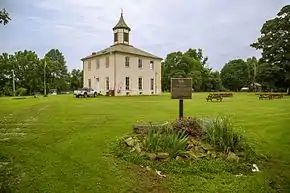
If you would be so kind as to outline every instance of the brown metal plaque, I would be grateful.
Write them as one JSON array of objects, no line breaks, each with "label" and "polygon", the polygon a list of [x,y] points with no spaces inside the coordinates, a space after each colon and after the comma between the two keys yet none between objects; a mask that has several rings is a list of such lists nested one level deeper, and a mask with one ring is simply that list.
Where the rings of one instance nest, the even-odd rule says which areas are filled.
[{"label": "brown metal plaque", "polygon": [[192,78],[171,78],[171,98],[174,99],[192,99]]}]

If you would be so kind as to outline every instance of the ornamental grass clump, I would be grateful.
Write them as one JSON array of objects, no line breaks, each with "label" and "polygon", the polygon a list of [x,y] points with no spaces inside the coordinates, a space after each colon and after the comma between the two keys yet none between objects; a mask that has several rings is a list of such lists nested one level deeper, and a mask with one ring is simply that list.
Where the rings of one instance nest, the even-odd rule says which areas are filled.
[{"label": "ornamental grass clump", "polygon": [[164,152],[169,153],[170,157],[174,158],[179,155],[185,151],[186,151],[188,137],[185,131],[175,131],[170,128],[164,130],[164,128],[159,130],[154,128],[154,129],[150,128],[147,135],[145,136],[144,143],[144,147],[146,151],[151,152]]},{"label": "ornamental grass clump", "polygon": [[229,117],[223,116],[214,119],[208,124],[207,125],[205,129],[205,140],[209,143],[216,149],[220,151],[228,152],[229,151],[235,152],[239,151],[243,149],[243,138],[241,134],[239,132],[235,131],[232,123]]}]

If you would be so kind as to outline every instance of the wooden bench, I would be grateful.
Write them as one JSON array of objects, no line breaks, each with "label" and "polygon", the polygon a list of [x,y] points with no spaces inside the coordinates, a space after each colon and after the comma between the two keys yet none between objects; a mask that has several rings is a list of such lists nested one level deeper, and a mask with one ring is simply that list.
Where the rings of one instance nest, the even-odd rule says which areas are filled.
[{"label": "wooden bench", "polygon": [[283,94],[260,94],[259,96],[259,100],[264,99],[269,99],[270,100],[275,99],[279,99],[283,98]]},{"label": "wooden bench", "polygon": [[266,99],[270,99],[268,100],[272,99],[271,95],[265,94],[260,94],[259,96],[259,100]]},{"label": "wooden bench", "polygon": [[218,101],[222,102],[223,98],[222,95],[218,94],[209,94],[206,99],[208,103],[208,101],[213,101],[214,98],[217,102]]},{"label": "wooden bench", "polygon": [[283,98],[283,94],[272,94],[273,98],[278,98],[279,99]]},{"label": "wooden bench", "polygon": [[233,93],[218,93],[223,97],[233,97]]}]

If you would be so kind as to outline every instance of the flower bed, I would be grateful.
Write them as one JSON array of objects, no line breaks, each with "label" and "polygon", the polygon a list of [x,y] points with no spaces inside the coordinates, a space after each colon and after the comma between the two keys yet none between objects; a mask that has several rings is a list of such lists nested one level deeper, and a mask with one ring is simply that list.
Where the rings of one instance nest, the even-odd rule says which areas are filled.
[{"label": "flower bed", "polygon": [[254,158],[254,152],[247,143],[243,135],[234,128],[229,118],[225,117],[219,117],[208,120],[204,120],[191,117],[187,117],[182,119],[178,119],[172,122],[167,122],[163,124],[154,125],[150,123],[148,124],[139,124],[133,126],[133,132],[130,136],[124,137],[120,140],[121,145],[126,145],[126,151],[127,151],[134,155],[145,158],[152,161],[157,160],[161,160],[168,161],[173,159],[178,160],[218,159],[222,159],[233,162],[237,162]]}]

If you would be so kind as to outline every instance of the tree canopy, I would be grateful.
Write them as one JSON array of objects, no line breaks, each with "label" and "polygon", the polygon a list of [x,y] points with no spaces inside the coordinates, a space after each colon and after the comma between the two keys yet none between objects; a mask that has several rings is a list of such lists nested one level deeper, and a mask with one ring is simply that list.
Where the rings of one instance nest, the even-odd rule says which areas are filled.
[{"label": "tree canopy", "polygon": [[259,62],[260,63],[259,74],[260,80],[265,84],[272,89],[285,89],[290,87],[290,5],[286,5],[279,11],[276,17],[265,22],[261,30],[261,37],[257,39],[257,41],[250,45],[262,52],[262,56]]},{"label": "tree canopy", "polygon": [[258,60],[255,57],[249,58],[245,61],[241,59],[238,59],[232,60],[225,64],[224,66],[221,70],[221,78],[223,86],[228,89],[234,91],[239,91],[242,87],[246,86],[247,87],[252,87],[255,81],[254,71],[257,61]]},{"label": "tree canopy", "polygon": [[217,90],[217,91],[222,89],[221,80],[220,82],[219,72],[213,72],[212,69],[206,67],[207,62],[208,58],[203,55],[203,51],[200,49],[188,49],[185,53],[179,52],[173,52],[168,54],[165,60],[162,64],[162,89],[165,91],[170,91],[171,78],[182,77],[192,78],[192,88],[196,91],[212,91]]},{"label": "tree canopy", "polygon": [[0,24],[6,25],[11,19],[7,11],[5,10],[7,9],[4,9],[0,10]]},{"label": "tree canopy", "polygon": [[[10,96],[13,95],[13,87],[12,83],[13,75],[14,74],[16,89],[25,88],[27,94],[31,94],[37,92],[44,92],[44,71],[46,75],[47,91],[51,89],[57,89],[58,92],[67,91],[77,88],[81,87],[82,83],[82,71],[78,70],[73,70],[71,74],[67,71],[67,68],[64,55],[57,49],[51,49],[45,56],[43,59],[38,58],[37,54],[35,52],[26,50],[22,51],[18,51],[11,55],[4,53],[0,55],[0,95],[6,95]],[[46,67],[44,66],[45,60],[47,64]]]}]

